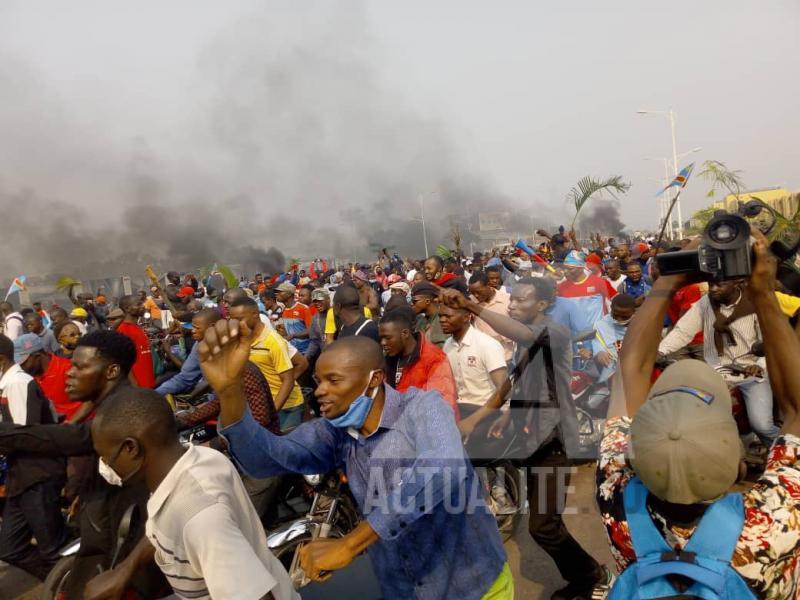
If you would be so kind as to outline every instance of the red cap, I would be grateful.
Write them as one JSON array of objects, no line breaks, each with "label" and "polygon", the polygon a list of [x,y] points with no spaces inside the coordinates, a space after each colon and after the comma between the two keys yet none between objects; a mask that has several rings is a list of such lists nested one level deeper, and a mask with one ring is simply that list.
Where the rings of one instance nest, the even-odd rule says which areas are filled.
[{"label": "red cap", "polygon": [[601,257],[594,253],[592,253],[587,256],[586,261],[587,264],[594,264],[599,265],[601,262]]},{"label": "red cap", "polygon": [[195,289],[190,286],[183,286],[176,295],[180,298],[190,297],[194,295]]},{"label": "red cap", "polygon": [[646,243],[640,243],[636,246],[636,250],[640,253],[643,253],[647,251],[648,251],[649,247]]}]

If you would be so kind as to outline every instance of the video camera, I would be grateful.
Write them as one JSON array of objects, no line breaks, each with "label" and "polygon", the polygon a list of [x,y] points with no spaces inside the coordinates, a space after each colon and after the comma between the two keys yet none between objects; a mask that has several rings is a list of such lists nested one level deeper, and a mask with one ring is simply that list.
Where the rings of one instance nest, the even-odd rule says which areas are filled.
[{"label": "video camera", "polygon": [[672,252],[657,255],[656,259],[661,276],[689,273],[700,273],[706,275],[708,279],[722,281],[750,277],[752,265],[752,243],[749,222],[742,216],[721,211],[717,211],[703,232],[703,242],[697,250]]}]

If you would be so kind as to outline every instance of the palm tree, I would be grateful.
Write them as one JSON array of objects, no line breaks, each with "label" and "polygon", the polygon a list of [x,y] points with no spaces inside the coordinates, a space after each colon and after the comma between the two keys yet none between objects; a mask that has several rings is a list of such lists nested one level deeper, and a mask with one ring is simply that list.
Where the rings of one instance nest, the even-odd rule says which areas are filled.
[{"label": "palm tree", "polygon": [[610,177],[605,180],[597,180],[588,175],[584,177],[573,187],[567,195],[567,199],[575,206],[576,212],[572,222],[571,229],[573,229],[579,213],[588,200],[596,194],[609,193],[615,200],[619,200],[616,194],[625,194],[631,187],[630,183],[624,182],[620,175]]},{"label": "palm tree", "polygon": [[712,160],[703,162],[703,170],[698,174],[703,178],[711,182],[712,188],[705,194],[710,198],[714,198],[717,188],[724,188],[731,194],[736,196],[737,200],[744,186],[741,176],[742,170],[730,170],[723,162]]}]

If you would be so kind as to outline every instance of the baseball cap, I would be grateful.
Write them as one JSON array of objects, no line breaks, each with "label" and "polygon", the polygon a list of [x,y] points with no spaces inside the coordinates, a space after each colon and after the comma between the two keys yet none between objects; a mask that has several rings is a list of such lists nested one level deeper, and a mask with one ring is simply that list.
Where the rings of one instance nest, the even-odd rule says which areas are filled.
[{"label": "baseball cap", "polygon": [[596,253],[591,253],[587,256],[586,261],[587,264],[592,264],[597,265],[601,264],[602,260]]},{"label": "baseball cap", "polygon": [[326,290],[322,289],[316,289],[312,291],[311,297],[312,301],[316,301],[321,300],[330,299],[330,294]]},{"label": "baseball cap", "polygon": [[644,252],[648,251],[649,247],[647,244],[642,242],[635,245],[634,246],[631,253],[632,257],[637,258],[641,256]]},{"label": "baseball cap", "polygon": [[107,318],[108,319],[112,319],[123,318],[124,316],[124,312],[119,308],[114,308],[108,313]]},{"label": "baseball cap", "polygon": [[403,291],[407,295],[411,291],[411,287],[406,281],[400,281],[388,286],[392,290],[398,289]]},{"label": "baseball cap", "polygon": [[586,268],[586,258],[584,254],[580,252],[572,250],[568,253],[563,263],[564,267],[582,268]]},{"label": "baseball cap", "polygon": [[692,504],[716,499],[725,493],[737,479],[741,450],[737,426],[732,414],[732,402],[727,386],[721,376],[705,363],[697,360],[681,360],[667,368],[652,388],[644,405],[636,412],[631,425],[631,463],[636,473],[648,489],[660,499],[677,504]]},{"label": "baseball cap", "polygon": [[73,317],[79,317],[88,318],[88,313],[85,309],[80,307],[76,307],[71,311],[70,316]]},{"label": "baseball cap", "polygon": [[413,296],[421,295],[425,295],[434,297],[438,297],[439,293],[439,289],[431,283],[425,281],[417,284],[412,288],[411,292]]},{"label": "baseball cap", "polygon": [[32,354],[44,351],[44,346],[41,338],[37,334],[29,333],[17,337],[14,341],[14,360],[16,364],[21,364]]},{"label": "baseball cap", "polygon": [[276,291],[284,292],[287,293],[294,294],[296,290],[295,286],[289,282],[284,282],[277,286]]},{"label": "baseball cap", "polygon": [[195,291],[193,287],[189,286],[185,286],[181,288],[177,294],[177,297],[181,298],[192,297]]}]

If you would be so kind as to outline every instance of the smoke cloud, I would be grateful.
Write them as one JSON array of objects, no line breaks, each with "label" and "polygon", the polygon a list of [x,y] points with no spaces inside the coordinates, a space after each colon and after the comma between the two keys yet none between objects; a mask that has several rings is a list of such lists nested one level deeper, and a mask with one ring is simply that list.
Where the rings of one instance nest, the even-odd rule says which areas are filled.
[{"label": "smoke cloud", "polygon": [[582,229],[587,231],[596,232],[606,235],[612,236],[616,236],[623,232],[625,225],[621,220],[619,202],[612,200],[592,200],[586,210],[580,216],[579,222]]},{"label": "smoke cloud", "polygon": [[[536,207],[507,199],[479,173],[467,173],[441,124],[410,109],[400,93],[384,85],[372,60],[377,46],[367,34],[363,6],[334,3],[305,15],[289,6],[260,8],[224,24],[200,46],[188,73],[175,76],[179,107],[143,106],[133,98],[103,105],[103,94],[87,86],[80,103],[59,97],[55,83],[0,44],[0,128],[7,134],[0,155],[0,203],[4,249],[0,259],[0,275],[105,277],[141,271],[148,261],[161,270],[186,269],[222,262],[268,272],[284,269],[288,258],[324,256],[346,260],[373,258],[372,246],[387,246],[404,255],[423,256],[420,202],[422,195],[430,250],[446,240],[453,215],[477,222],[478,211],[514,210],[526,214]],[[137,37],[120,32],[121,43],[140,43]]]}]

